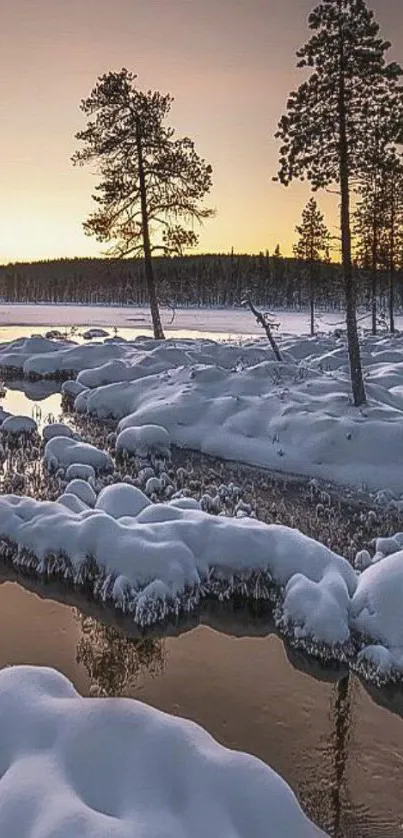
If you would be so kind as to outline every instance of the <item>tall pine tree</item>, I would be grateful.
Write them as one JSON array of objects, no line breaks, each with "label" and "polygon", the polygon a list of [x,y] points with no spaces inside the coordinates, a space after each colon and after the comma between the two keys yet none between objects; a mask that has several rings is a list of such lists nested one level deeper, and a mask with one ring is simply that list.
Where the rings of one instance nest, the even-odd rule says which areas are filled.
[{"label": "tall pine tree", "polygon": [[312,197],[303,211],[301,224],[295,228],[299,238],[293,249],[297,259],[306,262],[308,269],[310,308],[310,324],[311,336],[315,335],[315,279],[321,259],[326,258],[328,251],[330,238],[330,234],[325,224],[323,215],[319,209],[316,200]]},{"label": "tall pine tree", "polygon": [[401,107],[396,111],[388,106],[388,101],[397,96],[401,102],[399,82],[402,72],[398,65],[386,63],[386,53],[391,45],[380,37],[378,25],[364,0],[323,0],[309,16],[309,27],[313,33],[311,39],[298,52],[298,66],[311,74],[298,89],[289,96],[286,113],[281,119],[277,135],[282,141],[278,179],[286,186],[296,179],[309,180],[315,190],[339,183],[341,198],[340,221],[349,356],[354,405],[359,406],[366,402],[357,325],[355,280],[352,261],[351,212],[350,208],[352,179],[359,177],[362,168],[368,122],[375,113],[381,118],[383,136],[391,143],[399,138],[401,130]]},{"label": "tall pine tree", "polygon": [[198,240],[192,225],[194,221],[201,222],[213,213],[201,205],[212,184],[212,169],[197,154],[192,141],[188,137],[176,138],[173,129],[166,124],[173,100],[170,96],[151,91],[143,92],[136,87],[136,76],[124,69],[119,72],[110,72],[100,77],[88,98],[82,101],[81,109],[88,119],[87,127],[75,137],[83,146],[72,159],[75,164],[94,164],[100,179],[93,197],[99,207],[84,224],[85,233],[96,236],[98,241],[111,243],[110,255],[120,256],[144,256],[145,274],[155,337],[164,338],[160,315],[153,266],[153,255],[158,252],[165,254],[181,254],[184,249],[194,246]]}]

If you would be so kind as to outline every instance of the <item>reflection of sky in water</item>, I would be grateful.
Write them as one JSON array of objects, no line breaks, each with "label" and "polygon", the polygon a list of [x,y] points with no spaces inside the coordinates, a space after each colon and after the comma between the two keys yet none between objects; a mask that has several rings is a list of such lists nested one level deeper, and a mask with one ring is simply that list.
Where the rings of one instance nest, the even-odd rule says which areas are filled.
[{"label": "reflection of sky in water", "polygon": [[1,399],[1,407],[8,412],[14,415],[23,415],[31,417],[41,426],[47,423],[50,418],[54,421],[60,417],[61,411],[61,401],[60,384],[57,382],[36,382],[16,381],[14,382],[6,382],[6,386],[7,392],[5,397]]},{"label": "reflection of sky in water", "polygon": [[[71,330],[63,326],[31,326],[14,326],[0,327],[0,342],[4,342],[30,337],[34,334],[44,336],[53,329],[60,331],[63,338],[80,343],[86,342],[81,335],[90,328],[98,328],[90,325]],[[183,329],[173,330],[169,329],[166,333],[166,338],[179,339],[203,339],[221,341],[245,339],[254,339],[262,335],[250,334],[240,334],[228,332],[220,333],[194,329]],[[117,336],[131,341],[142,335],[153,337],[153,329],[146,325],[133,328],[105,329],[111,338]]]}]

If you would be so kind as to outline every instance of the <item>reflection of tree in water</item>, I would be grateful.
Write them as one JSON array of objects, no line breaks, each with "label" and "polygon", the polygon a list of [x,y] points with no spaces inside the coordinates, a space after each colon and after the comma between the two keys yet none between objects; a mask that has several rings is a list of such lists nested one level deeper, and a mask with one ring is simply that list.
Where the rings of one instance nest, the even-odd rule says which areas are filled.
[{"label": "reflection of tree in water", "polygon": [[146,673],[153,676],[161,674],[164,668],[164,646],[162,640],[154,638],[141,638],[135,639],[126,637],[111,626],[106,626],[91,618],[79,614],[79,620],[81,624],[81,637],[77,645],[76,654],[76,660],[79,665],[83,665],[87,671],[91,681],[91,691],[102,696],[120,696],[136,683],[141,675]]},{"label": "reflection of tree in water", "polygon": [[332,727],[326,748],[320,743],[309,752],[314,761],[313,771],[308,773],[299,784],[299,796],[306,812],[333,838],[345,838],[345,836],[354,834],[355,838],[360,838],[361,831],[345,832],[346,826],[353,813],[346,776],[352,727],[352,713],[354,685],[351,676],[347,675],[336,683],[332,691],[330,719]]},{"label": "reflection of tree in water", "polygon": [[350,678],[348,675],[338,682],[334,707],[334,729],[332,735],[333,765],[333,776],[331,788],[331,809],[333,820],[333,828],[332,835],[336,838],[342,838],[343,789],[344,787],[348,756],[348,748],[350,736],[351,710],[351,700],[349,692]]}]

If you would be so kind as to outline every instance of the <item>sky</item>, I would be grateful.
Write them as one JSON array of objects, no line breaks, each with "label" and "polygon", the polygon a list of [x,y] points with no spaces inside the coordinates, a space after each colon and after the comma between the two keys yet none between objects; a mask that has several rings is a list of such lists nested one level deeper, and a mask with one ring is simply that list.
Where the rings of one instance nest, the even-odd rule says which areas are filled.
[{"label": "sky", "polygon": [[[79,108],[80,100],[88,95],[99,74],[126,67],[138,75],[138,86],[172,93],[175,100],[170,120],[180,135],[189,135],[195,140],[197,151],[213,165],[214,187],[207,204],[216,209],[216,218],[207,222],[201,232],[200,252],[256,252],[280,245],[284,254],[291,252],[295,228],[310,191],[302,184],[285,188],[271,181],[277,170],[278,145],[273,136],[289,92],[299,84],[300,76],[295,67],[295,51],[307,38],[306,20],[314,0],[88,0],[0,0],[0,263],[61,257],[102,255],[103,245],[84,235],[81,223],[92,209],[91,194],[96,181],[91,171],[72,167],[70,159],[77,145],[73,135],[85,124]],[[391,56],[403,61],[403,0],[378,0],[372,4],[385,36],[394,42]],[[324,193],[318,199],[331,229],[337,224],[336,198]]]}]

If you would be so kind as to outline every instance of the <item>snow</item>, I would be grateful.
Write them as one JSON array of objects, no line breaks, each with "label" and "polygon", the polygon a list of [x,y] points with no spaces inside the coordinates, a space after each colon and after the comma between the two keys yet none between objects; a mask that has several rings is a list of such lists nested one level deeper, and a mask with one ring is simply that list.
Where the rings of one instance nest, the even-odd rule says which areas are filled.
[{"label": "snow", "polygon": [[320,643],[324,643],[330,647],[348,643],[350,639],[349,614],[350,600],[348,586],[342,576],[331,567],[319,582],[314,581],[301,574],[296,574],[291,578],[286,587],[283,609],[283,620],[286,624],[291,625],[294,633],[298,630],[298,637],[307,639]]},{"label": "snow", "polygon": [[88,482],[81,479],[74,479],[69,482],[64,491],[67,494],[72,494],[77,496],[82,502],[84,504],[90,507],[94,507],[97,501],[97,497],[95,492]]},{"label": "snow", "polygon": [[86,480],[95,480],[96,475],[95,470],[92,465],[87,465],[78,463],[74,463],[68,467],[66,473],[66,478],[69,482],[75,479]]},{"label": "snow", "polygon": [[[166,428],[174,445],[273,470],[314,477],[357,488],[375,490],[386,485],[403,495],[403,458],[397,453],[403,450],[403,398],[379,383],[378,355],[382,353],[383,340],[364,343],[363,355],[371,374],[368,385],[369,405],[359,411],[351,405],[347,353],[343,340],[337,356],[338,370],[330,373],[323,370],[334,356],[334,338],[283,340],[284,364],[274,361],[269,347],[263,342],[243,346],[215,344],[211,342],[169,342],[145,351],[126,348],[125,381],[98,386],[100,380],[105,380],[104,368],[92,368],[86,382],[90,388],[77,397],[75,405],[78,412],[120,420],[119,432],[142,425],[160,425]],[[395,365],[395,373],[403,382],[403,364]]]},{"label": "snow", "polygon": [[23,416],[19,416],[9,416],[5,418],[1,425],[1,431],[5,433],[13,435],[26,434],[34,434],[37,430],[37,424],[31,417]]},{"label": "snow", "polygon": [[62,383],[62,393],[69,397],[74,398],[82,392],[87,389],[76,380],[68,380]]},{"label": "snow", "polygon": [[76,583],[85,582],[89,560],[89,580],[93,583],[95,595],[131,613],[136,624],[146,625],[196,607],[201,598],[209,594],[230,595],[239,585],[253,596],[265,599],[277,594],[281,601],[281,592],[295,575],[301,575],[319,586],[317,597],[306,600],[304,589],[294,600],[298,600],[299,618],[315,627],[315,641],[327,643],[328,633],[326,607],[332,598],[334,612],[339,606],[339,623],[345,623],[348,600],[355,592],[356,574],[346,560],[301,533],[278,525],[269,526],[254,519],[218,517],[176,502],[154,504],[137,488],[124,484],[116,484],[101,490],[94,510],[83,503],[84,493],[73,494],[70,486],[57,504],[12,496],[0,496],[0,535],[3,540],[2,553],[16,564],[27,565],[40,574],[61,573]]},{"label": "snow", "polygon": [[[392,668],[403,675],[403,628],[402,613],[403,591],[403,551],[398,547],[399,551],[382,558],[378,554],[374,563],[361,574],[351,605],[351,626],[371,643],[361,651],[360,662],[366,660],[380,672],[389,673]],[[374,656],[374,645],[378,650]]]},{"label": "snow", "polygon": [[73,437],[73,432],[71,428],[65,424],[56,422],[45,426],[42,433],[44,441],[47,442],[55,437]]},{"label": "snow", "polygon": [[[353,408],[351,401],[347,348],[344,336],[321,335],[316,338],[284,335],[278,339],[284,362],[275,361],[270,347],[265,340],[226,344],[204,339],[177,339],[158,341],[151,338],[140,338],[130,341],[114,338],[85,345],[62,344],[40,338],[33,338],[0,345],[0,364],[7,369],[21,368],[25,376],[60,377],[77,374],[77,381],[64,383],[63,391],[74,398],[76,411],[119,421],[119,432],[142,426],[158,426],[165,429],[173,445],[289,474],[298,474],[372,491],[388,488],[396,494],[395,503],[403,507],[403,389],[403,336],[365,336],[361,344],[367,383],[368,405],[361,409]],[[120,438],[126,441],[126,450],[133,450],[129,440],[136,446],[137,430]]]},{"label": "snow", "polygon": [[[73,325],[90,329],[98,327],[126,329],[140,334],[151,333],[152,327],[149,307],[103,305],[55,304],[20,304],[6,303],[0,305],[0,327],[42,327],[46,332],[50,328],[62,330]],[[178,307],[175,311],[175,317],[172,322],[172,309],[161,308],[161,315],[164,328],[168,334],[191,332],[195,336],[208,333],[212,336],[219,334],[230,336],[243,335],[261,335],[262,331],[252,315],[242,308],[208,307]],[[307,334],[310,324],[310,312],[274,311],[274,317],[281,333]],[[343,312],[323,312],[317,311],[317,319],[320,330],[324,332],[345,327]],[[396,329],[402,329],[402,316],[396,315]],[[361,321],[363,325],[370,328],[370,314]]]},{"label": "snow", "polygon": [[90,340],[100,338],[108,337],[109,333],[105,330],[101,328],[92,328],[83,333],[82,337],[86,340]]},{"label": "snow", "polygon": [[9,838],[130,838],[136,835],[143,838],[190,836],[194,838],[292,838],[319,838],[323,833],[313,825],[303,813],[292,791],[283,780],[261,761],[251,756],[226,749],[194,723],[168,715],[132,699],[111,699],[81,698],[64,676],[51,669],[15,666],[0,672],[0,739],[1,743],[0,834]]},{"label": "snow", "polygon": [[96,508],[103,511],[115,519],[126,517],[135,517],[151,504],[148,499],[138,488],[124,484],[117,484],[103,489],[100,493],[96,503]]},{"label": "snow", "polygon": [[44,456],[48,469],[55,470],[60,467],[68,467],[74,464],[80,464],[89,465],[98,471],[109,471],[113,470],[113,462],[110,456],[106,453],[89,444],[77,441],[69,437],[59,436],[51,439],[46,443]]},{"label": "snow", "polygon": [[121,431],[118,435],[116,445],[117,451],[124,452],[142,457],[147,457],[149,453],[161,454],[163,456],[169,456],[170,452],[170,437],[166,429],[157,425],[141,425],[139,426],[131,426]]}]

